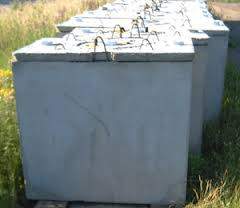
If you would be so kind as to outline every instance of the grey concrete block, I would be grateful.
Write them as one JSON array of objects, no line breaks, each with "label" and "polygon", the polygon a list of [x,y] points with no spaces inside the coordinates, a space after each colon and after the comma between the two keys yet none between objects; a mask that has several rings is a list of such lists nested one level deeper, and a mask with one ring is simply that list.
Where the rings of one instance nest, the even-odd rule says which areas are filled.
[{"label": "grey concrete block", "polygon": [[26,181],[26,191],[28,199],[103,202],[158,204],[185,203],[186,189],[190,116],[192,73],[192,62],[162,62],[110,63],[98,62],[94,63],[48,62],[14,63],[14,76],[16,92],[18,117],[20,126],[24,173]]}]

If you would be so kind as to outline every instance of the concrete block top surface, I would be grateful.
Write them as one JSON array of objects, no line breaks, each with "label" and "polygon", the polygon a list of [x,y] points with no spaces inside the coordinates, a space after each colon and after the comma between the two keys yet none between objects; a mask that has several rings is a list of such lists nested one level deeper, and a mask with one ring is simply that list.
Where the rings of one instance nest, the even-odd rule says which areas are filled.
[{"label": "concrete block top surface", "polygon": [[193,43],[193,45],[207,45],[210,37],[204,32],[201,30],[191,30],[190,28],[189,32],[190,30],[190,35],[192,39]]},{"label": "concrete block top surface", "polygon": [[[151,30],[157,30],[161,29],[166,31],[169,26],[173,25],[178,30],[185,26],[185,30],[192,29],[205,31],[213,35],[226,35],[229,31],[222,21],[215,20],[209,11],[205,2],[201,1],[169,1],[163,2],[159,5],[155,5],[154,3],[146,1],[123,1],[123,2],[116,4],[116,2],[107,4],[97,10],[84,12],[83,14],[75,16],[68,20],[56,26],[62,32],[71,32],[73,29],[78,27],[83,28],[90,28],[88,27],[98,28],[102,27],[107,28],[112,28],[118,24],[128,30],[132,27],[133,21],[141,19],[141,21],[138,21],[141,26],[145,28],[147,27]],[[146,10],[149,6],[150,10]]]},{"label": "concrete block top surface", "polygon": [[229,30],[221,20],[215,20],[210,12],[209,12],[207,7],[205,3],[201,3],[197,1],[188,1],[184,4],[185,6],[184,15],[188,16],[189,19],[191,23],[188,27],[193,29],[197,29],[210,32],[217,35],[226,34],[230,31]]},{"label": "concrete block top surface", "polygon": [[45,38],[37,41],[30,45],[18,50],[14,54],[18,61],[192,61],[194,54],[194,49],[190,39],[186,39],[186,45],[183,38],[183,40],[178,39],[169,41],[170,40],[164,40],[160,41],[156,38],[151,39],[137,38],[116,38],[106,39],[99,36],[97,39],[80,39],[80,40],[73,38],[69,35],[62,38]]}]

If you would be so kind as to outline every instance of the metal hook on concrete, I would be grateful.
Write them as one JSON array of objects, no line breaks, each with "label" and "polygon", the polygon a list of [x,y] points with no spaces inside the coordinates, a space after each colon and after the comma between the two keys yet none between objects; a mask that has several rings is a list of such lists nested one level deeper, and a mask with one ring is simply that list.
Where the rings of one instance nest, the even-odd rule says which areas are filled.
[{"label": "metal hook on concrete", "polygon": [[171,29],[176,30],[176,27],[175,26],[171,24],[168,29],[170,30]]},{"label": "metal hook on concrete", "polygon": [[116,32],[117,26],[119,29],[119,34],[121,39],[122,37],[122,33],[125,32],[125,29],[118,24],[116,25],[115,26],[112,33],[112,37],[110,38],[113,38],[114,34]]},{"label": "metal hook on concrete", "polygon": [[106,45],[102,37],[101,36],[97,36],[94,40],[94,50],[92,58],[93,63],[95,60],[96,62],[96,48],[98,45],[98,44],[99,39],[102,43],[103,44],[106,57],[106,60],[109,61],[107,52],[106,47]]},{"label": "metal hook on concrete", "polygon": [[146,3],[144,6],[144,11],[145,11],[150,8],[149,4]]},{"label": "metal hook on concrete", "polygon": [[183,17],[184,15],[184,13],[182,9],[177,12],[180,13]]},{"label": "metal hook on concrete", "polygon": [[89,43],[89,42],[84,41],[86,42],[81,42],[76,45],[76,46],[80,47],[79,46]]},{"label": "metal hook on concrete", "polygon": [[148,40],[151,35],[155,35],[156,36],[158,41],[159,41],[159,39],[158,35],[156,31],[151,31],[148,36],[147,38]]},{"label": "metal hook on concrete", "polygon": [[140,46],[140,50],[144,44],[144,42],[148,42],[146,43],[152,48],[150,49],[154,50],[151,43],[148,39],[143,39],[141,45]]},{"label": "metal hook on concrete", "polygon": [[191,27],[192,27],[190,19],[187,17],[186,18],[183,23],[182,26],[184,26],[187,21],[189,25]]},{"label": "metal hook on concrete", "polygon": [[139,27],[137,23],[134,23],[132,26],[130,34],[130,38],[134,37],[132,35],[132,31],[135,25],[136,29],[137,27],[138,35],[139,39],[141,37],[140,32],[140,31]]},{"label": "metal hook on concrete", "polygon": [[[66,49],[64,44],[61,43],[57,43],[52,45],[55,46],[55,50],[60,50],[61,49],[65,50]],[[60,48],[59,49],[59,47],[60,47]]]},{"label": "metal hook on concrete", "polygon": [[151,0],[155,6],[155,10],[153,11],[159,11],[159,8],[157,2],[155,0]]},{"label": "metal hook on concrete", "polygon": [[105,33],[104,30],[101,29],[97,31],[97,35],[99,33],[104,34]]},{"label": "metal hook on concrete", "polygon": [[175,31],[173,35],[174,36],[176,36],[177,33],[179,37],[181,37],[181,33],[179,31]]},{"label": "metal hook on concrete", "polygon": [[141,26],[145,28],[145,23],[144,19],[140,16],[138,16],[136,20],[138,23],[139,18],[141,21]]}]

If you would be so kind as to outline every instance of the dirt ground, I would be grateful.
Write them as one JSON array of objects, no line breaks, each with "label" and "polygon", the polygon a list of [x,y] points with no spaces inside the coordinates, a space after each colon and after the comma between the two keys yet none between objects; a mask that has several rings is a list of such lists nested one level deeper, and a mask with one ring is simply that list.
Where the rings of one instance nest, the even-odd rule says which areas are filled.
[{"label": "dirt ground", "polygon": [[235,63],[238,67],[240,70],[240,3],[227,3],[214,2],[210,3],[210,5],[215,15],[217,15],[220,19],[224,20],[225,24],[229,27],[230,30],[229,45],[228,60],[233,63]]},{"label": "dirt ground", "polygon": [[213,7],[215,13],[222,19],[226,21],[230,20],[233,21],[240,21],[240,3],[226,3],[216,2],[212,2],[208,4]]}]

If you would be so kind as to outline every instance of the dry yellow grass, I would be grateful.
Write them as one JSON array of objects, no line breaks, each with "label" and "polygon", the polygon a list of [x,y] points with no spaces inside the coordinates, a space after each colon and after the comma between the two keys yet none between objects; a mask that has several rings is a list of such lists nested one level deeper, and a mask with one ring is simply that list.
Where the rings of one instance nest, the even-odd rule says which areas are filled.
[{"label": "dry yellow grass", "polygon": [[56,34],[55,24],[65,20],[76,14],[88,9],[94,9],[103,4],[108,0],[44,0],[43,0],[39,0],[34,3],[26,3],[15,6],[5,7],[0,7],[0,67],[9,68],[11,59],[11,53],[18,48],[30,43],[31,42],[42,37],[53,36]]}]

